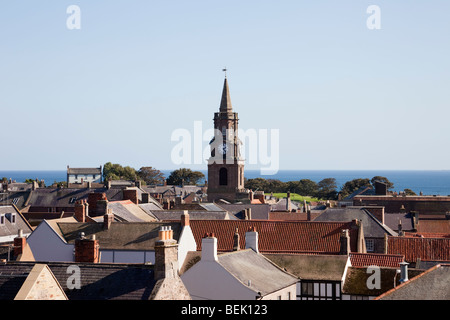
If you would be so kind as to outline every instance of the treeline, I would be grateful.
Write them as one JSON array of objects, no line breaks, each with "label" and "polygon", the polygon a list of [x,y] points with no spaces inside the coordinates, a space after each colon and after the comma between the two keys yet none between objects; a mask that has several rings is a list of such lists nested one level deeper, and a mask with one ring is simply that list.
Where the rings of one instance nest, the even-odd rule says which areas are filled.
[{"label": "treeline", "polygon": [[[266,193],[288,193],[286,192],[296,193],[302,196],[307,196],[316,197],[321,199],[336,200],[339,198],[343,199],[362,187],[373,187],[376,181],[381,181],[387,185],[388,190],[392,189],[394,185],[386,177],[376,176],[371,179],[367,179],[359,178],[348,181],[338,190],[337,184],[335,178],[327,178],[322,180],[317,183],[309,179],[302,179],[298,181],[291,181],[285,182],[275,179],[269,179],[259,178],[249,179],[245,181],[245,187],[249,189],[263,191]],[[405,193],[409,195],[416,195],[411,189],[405,189]]]},{"label": "treeline", "polygon": [[193,171],[190,169],[182,168],[172,171],[167,178],[165,176],[161,171],[149,166],[147,167],[142,167],[138,170],[135,169],[129,166],[123,166],[119,164],[112,164],[111,162],[107,162],[103,167],[103,181],[114,180],[130,180],[134,181],[139,180],[148,185],[152,185],[163,184],[166,179],[168,184],[171,185],[179,185],[183,184],[188,185],[196,185],[205,178],[204,174],[199,171]]}]

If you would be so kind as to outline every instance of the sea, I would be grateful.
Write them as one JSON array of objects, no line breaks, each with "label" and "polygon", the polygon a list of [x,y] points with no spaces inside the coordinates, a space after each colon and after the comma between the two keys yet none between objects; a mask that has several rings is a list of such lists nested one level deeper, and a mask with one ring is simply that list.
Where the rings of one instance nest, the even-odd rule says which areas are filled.
[{"label": "sea", "polygon": [[[326,178],[335,178],[339,189],[348,181],[359,178],[366,178],[371,179],[375,176],[381,176],[385,177],[394,184],[392,191],[402,191],[407,188],[413,190],[417,195],[421,192],[425,195],[438,195],[445,196],[450,195],[450,170],[428,170],[424,171],[418,170],[281,170],[273,176],[261,175],[259,170],[245,170],[245,176],[248,180],[259,177],[267,179],[277,179],[284,182],[291,181],[297,181],[303,179],[309,179],[313,181],[318,182]],[[31,170],[19,171],[0,171],[0,179],[4,177],[14,180],[17,182],[23,182],[27,179],[35,179],[44,180],[47,186],[55,182],[66,181],[67,174],[65,170],[35,171]],[[161,170],[165,177],[169,176],[172,170]],[[199,170],[203,173],[207,176],[207,170]]]}]

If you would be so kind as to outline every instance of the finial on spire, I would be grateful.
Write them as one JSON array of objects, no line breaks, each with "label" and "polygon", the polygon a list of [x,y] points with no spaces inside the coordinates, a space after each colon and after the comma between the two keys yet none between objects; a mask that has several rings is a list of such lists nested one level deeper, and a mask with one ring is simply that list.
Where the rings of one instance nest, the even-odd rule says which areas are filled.
[{"label": "finial on spire", "polygon": [[225,68],[221,70],[224,72],[225,72],[225,79],[227,76],[227,69],[225,66]]}]

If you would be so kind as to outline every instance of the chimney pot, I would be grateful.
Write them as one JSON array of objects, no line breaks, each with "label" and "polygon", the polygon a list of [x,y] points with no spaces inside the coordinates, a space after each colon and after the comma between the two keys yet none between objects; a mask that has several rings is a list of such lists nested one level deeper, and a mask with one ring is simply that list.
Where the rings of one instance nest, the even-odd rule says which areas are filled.
[{"label": "chimney pot", "polygon": [[407,282],[409,280],[408,277],[408,267],[409,263],[405,262],[400,262],[401,273],[401,277],[400,282],[401,283]]}]

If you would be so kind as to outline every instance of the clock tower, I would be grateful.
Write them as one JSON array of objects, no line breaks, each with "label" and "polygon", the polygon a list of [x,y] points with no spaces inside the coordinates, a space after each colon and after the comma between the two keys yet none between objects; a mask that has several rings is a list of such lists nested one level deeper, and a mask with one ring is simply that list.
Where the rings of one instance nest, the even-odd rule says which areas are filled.
[{"label": "clock tower", "polygon": [[233,112],[227,78],[225,77],[219,112],[214,112],[214,136],[210,142],[211,156],[208,160],[208,201],[213,201],[221,199],[232,202],[248,197],[245,192],[244,185],[244,160],[241,156],[240,151],[241,142],[238,137],[238,114]]}]

